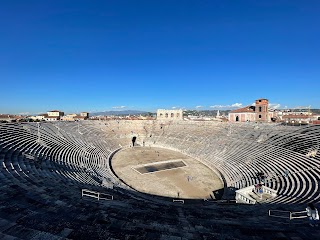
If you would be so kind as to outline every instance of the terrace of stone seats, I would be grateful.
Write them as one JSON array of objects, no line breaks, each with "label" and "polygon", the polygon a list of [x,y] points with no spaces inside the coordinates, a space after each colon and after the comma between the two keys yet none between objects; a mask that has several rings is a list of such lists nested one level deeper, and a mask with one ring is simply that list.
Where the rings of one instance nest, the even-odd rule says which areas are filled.
[{"label": "terrace of stone seats", "polygon": [[[138,135],[139,144],[143,143],[147,146],[159,146],[175,150],[191,156],[219,171],[224,177],[226,181],[226,188],[238,189],[257,183],[254,177],[260,170],[270,176],[265,185],[278,191],[278,197],[268,202],[285,203],[289,204],[300,203],[306,203],[310,201],[319,202],[319,154],[313,157],[305,156],[309,149],[318,148],[320,139],[319,126],[296,127],[271,124],[258,124],[252,123],[238,124],[207,122],[178,122],[130,121],[130,125],[124,121],[107,121],[104,128],[103,123],[98,123],[105,132],[110,135],[114,133],[119,135],[118,139],[127,139],[128,143],[133,133]],[[234,198],[234,192],[224,194],[226,198]],[[290,177],[283,177],[286,170],[290,172]]]},{"label": "terrace of stone seats", "polygon": [[[307,202],[312,201],[319,204],[320,159],[318,154],[314,157],[305,156],[309,150],[318,147],[320,141],[319,126],[297,127],[263,124],[196,123],[182,122],[159,123],[155,121],[85,121],[78,123],[41,123],[39,129],[36,123],[0,124],[0,177],[1,181],[0,210],[0,238],[5,239],[141,239],[267,239],[271,236],[281,239],[315,239],[320,233],[317,229],[310,233],[308,226],[304,220],[288,221],[268,218],[267,213],[268,209],[293,210],[303,210]],[[169,200],[140,194],[129,189],[116,179],[111,170],[108,159],[111,153],[130,144],[132,136],[137,136],[137,145],[156,146],[172,149],[191,156],[220,172],[226,180],[226,190],[225,199],[233,199],[233,190],[257,183],[253,176],[260,170],[271,176],[265,184],[278,191],[278,197],[255,206],[235,205],[221,205],[217,203],[187,201],[185,205],[172,204]],[[99,202],[88,199],[81,199],[81,192],[83,188],[99,191],[113,195],[115,201]],[[103,179],[110,183],[108,187],[101,186]],[[289,177],[283,177],[284,170],[289,170]]]}]

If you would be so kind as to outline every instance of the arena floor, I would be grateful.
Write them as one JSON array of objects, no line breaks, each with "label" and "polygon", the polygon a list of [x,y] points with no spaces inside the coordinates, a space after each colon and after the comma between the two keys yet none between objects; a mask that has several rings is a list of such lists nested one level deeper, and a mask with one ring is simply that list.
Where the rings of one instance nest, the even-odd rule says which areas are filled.
[{"label": "arena floor", "polygon": [[222,195],[223,191],[223,183],[217,175],[210,168],[196,160],[181,153],[166,149],[161,148],[139,147],[136,147],[122,150],[115,154],[111,162],[114,172],[128,185],[138,191],[155,195],[175,198],[194,199],[215,199]]}]

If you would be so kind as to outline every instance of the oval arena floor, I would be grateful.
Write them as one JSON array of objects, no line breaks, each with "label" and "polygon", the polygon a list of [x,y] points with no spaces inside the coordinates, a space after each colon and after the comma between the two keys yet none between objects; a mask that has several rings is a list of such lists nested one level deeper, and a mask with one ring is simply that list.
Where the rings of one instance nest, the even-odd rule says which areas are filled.
[{"label": "oval arena floor", "polygon": [[[298,127],[269,124],[240,124],[201,122],[162,123],[155,121],[84,121],[79,123],[66,122],[52,123],[22,123],[0,124],[0,181],[0,239],[219,239],[317,239],[320,234],[320,230],[315,228],[311,231],[306,219],[298,219],[292,220],[268,217],[268,209],[287,211],[303,211],[309,201],[319,205],[320,159],[319,153],[320,139],[320,125]],[[252,206],[231,204],[229,200],[234,199],[234,191],[256,183],[254,176],[258,171],[266,173],[270,177],[266,184],[270,188],[277,190],[278,197]],[[81,189],[93,190],[113,196],[113,201],[100,201],[86,197],[81,198]],[[133,137],[137,137],[136,147],[129,148]],[[178,197],[185,200],[185,204],[171,202]],[[284,176],[284,171],[289,171],[289,177]],[[148,180],[136,177],[148,176]],[[131,171],[132,176],[126,172],[126,168]],[[126,157],[117,158],[126,152]]]},{"label": "oval arena floor", "polygon": [[118,178],[122,179],[129,186],[137,191],[159,196],[175,198],[192,199],[215,199],[219,194],[214,193],[223,191],[224,186],[222,180],[211,169],[200,162],[179,152],[162,148],[148,147],[136,147],[122,150],[115,155],[112,159],[112,167]]}]

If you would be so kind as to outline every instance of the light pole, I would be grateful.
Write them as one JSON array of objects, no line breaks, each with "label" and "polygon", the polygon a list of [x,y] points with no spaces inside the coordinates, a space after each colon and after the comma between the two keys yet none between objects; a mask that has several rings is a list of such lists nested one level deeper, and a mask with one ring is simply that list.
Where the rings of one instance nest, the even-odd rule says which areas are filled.
[{"label": "light pole", "polygon": [[308,123],[311,122],[311,106],[310,104],[308,109],[309,111],[308,110],[309,119]]}]

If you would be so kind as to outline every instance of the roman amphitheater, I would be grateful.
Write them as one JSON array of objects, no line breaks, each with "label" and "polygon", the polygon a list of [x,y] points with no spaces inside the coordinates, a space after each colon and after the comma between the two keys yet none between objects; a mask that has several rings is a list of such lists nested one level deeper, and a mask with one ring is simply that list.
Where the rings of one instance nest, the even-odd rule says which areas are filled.
[{"label": "roman amphitheater", "polygon": [[[317,206],[320,200],[320,158],[318,150],[320,145],[320,125],[296,126],[285,126],[279,124],[169,121],[165,122],[146,120],[126,121],[91,121],[69,122],[18,123],[0,124],[1,193],[0,198],[0,239],[256,239],[319,239],[320,233],[319,227],[311,230],[304,213],[307,203],[312,202]],[[250,190],[257,184],[257,173],[265,174],[264,187],[271,190],[267,198],[259,196]],[[249,193],[241,195],[240,190],[250,188]]]}]

